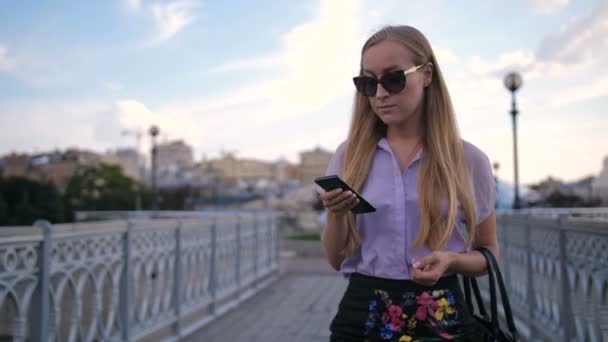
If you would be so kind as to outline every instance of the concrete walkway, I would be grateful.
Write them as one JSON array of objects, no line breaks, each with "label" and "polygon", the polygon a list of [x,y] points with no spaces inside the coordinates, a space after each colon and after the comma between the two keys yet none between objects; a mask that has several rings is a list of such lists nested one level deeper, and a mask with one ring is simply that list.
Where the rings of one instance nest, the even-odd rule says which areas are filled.
[{"label": "concrete walkway", "polygon": [[226,314],[216,321],[211,323],[184,340],[191,342],[218,342],[222,341],[239,342],[265,341],[272,342],[279,341],[302,342],[327,342],[329,335],[329,325],[337,310],[338,304],[347,286],[347,281],[340,275],[329,267],[323,258],[299,258],[293,257],[283,261],[282,268],[282,274],[277,282]]}]

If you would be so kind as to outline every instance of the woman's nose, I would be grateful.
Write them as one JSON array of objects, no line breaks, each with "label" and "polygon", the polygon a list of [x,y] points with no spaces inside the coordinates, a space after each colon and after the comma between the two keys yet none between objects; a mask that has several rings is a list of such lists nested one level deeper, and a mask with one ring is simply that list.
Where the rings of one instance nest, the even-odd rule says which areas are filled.
[{"label": "woman's nose", "polygon": [[384,88],[381,84],[378,84],[377,86],[377,90],[375,96],[376,97],[385,97],[391,94],[385,89]]}]

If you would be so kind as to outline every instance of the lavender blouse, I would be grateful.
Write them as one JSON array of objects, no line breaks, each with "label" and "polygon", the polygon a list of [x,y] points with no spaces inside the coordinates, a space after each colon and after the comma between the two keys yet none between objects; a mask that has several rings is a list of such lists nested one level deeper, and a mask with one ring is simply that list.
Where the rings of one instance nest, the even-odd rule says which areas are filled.
[{"label": "lavender blouse", "polygon": [[[360,192],[377,210],[376,212],[357,215],[356,228],[361,238],[361,248],[342,262],[341,271],[345,276],[355,272],[378,277],[394,279],[410,279],[409,269],[413,258],[419,259],[431,252],[425,247],[414,249],[413,244],[417,236],[420,219],[417,185],[420,158],[423,151],[419,150],[406,169],[402,173],[399,163],[386,139],[379,140],[368,176]],[[475,224],[479,224],[494,211],[496,198],[495,182],[488,157],[478,148],[470,143],[463,141],[464,156],[468,165],[474,199],[476,218]],[[466,225],[464,212],[458,204],[457,223],[453,234],[443,250],[462,252],[465,248]],[[341,175],[345,144],[342,143],[330,161],[325,175]]]}]

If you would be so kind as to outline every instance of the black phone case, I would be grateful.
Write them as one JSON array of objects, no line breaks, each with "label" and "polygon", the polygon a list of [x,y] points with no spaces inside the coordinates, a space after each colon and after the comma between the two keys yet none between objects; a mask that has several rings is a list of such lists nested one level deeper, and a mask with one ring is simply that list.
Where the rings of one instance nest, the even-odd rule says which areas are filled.
[{"label": "black phone case", "polygon": [[330,191],[335,189],[340,188],[345,191],[350,191],[354,193],[360,201],[358,205],[352,208],[351,211],[355,214],[360,214],[372,212],[376,212],[376,208],[371,205],[364,197],[354,190],[345,182],[336,175],[327,176],[319,177],[314,180],[316,184],[317,184],[326,191]]}]

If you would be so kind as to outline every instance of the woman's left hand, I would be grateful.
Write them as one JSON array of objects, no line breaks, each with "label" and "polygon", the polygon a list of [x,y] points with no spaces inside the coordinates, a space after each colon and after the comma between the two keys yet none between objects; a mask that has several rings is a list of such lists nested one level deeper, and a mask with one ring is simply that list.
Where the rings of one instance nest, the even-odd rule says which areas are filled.
[{"label": "woman's left hand", "polygon": [[411,280],[422,285],[429,286],[434,286],[437,282],[451,266],[454,258],[454,254],[449,252],[436,251],[414,262],[411,269]]}]

